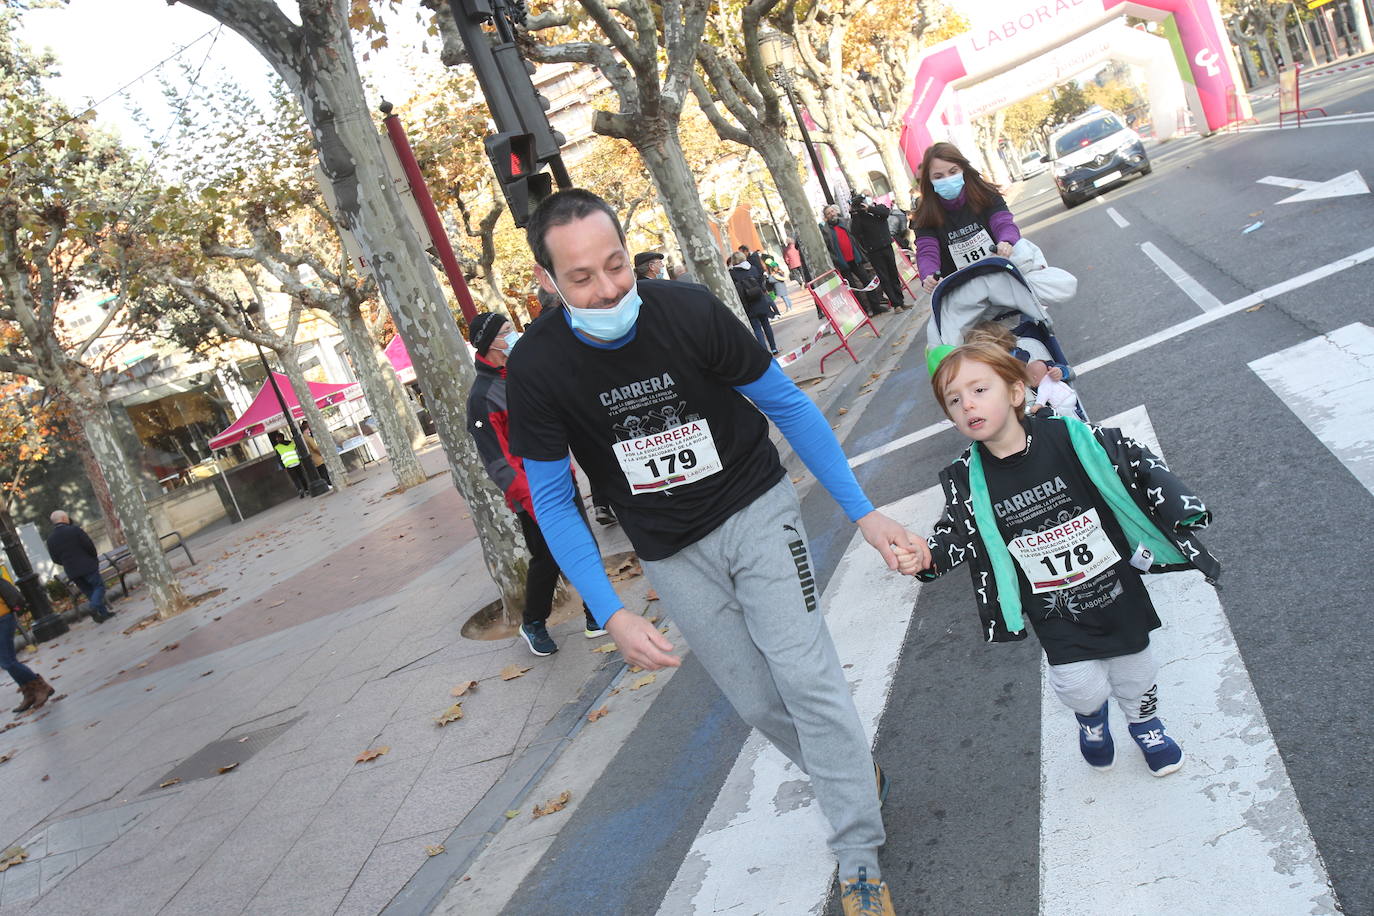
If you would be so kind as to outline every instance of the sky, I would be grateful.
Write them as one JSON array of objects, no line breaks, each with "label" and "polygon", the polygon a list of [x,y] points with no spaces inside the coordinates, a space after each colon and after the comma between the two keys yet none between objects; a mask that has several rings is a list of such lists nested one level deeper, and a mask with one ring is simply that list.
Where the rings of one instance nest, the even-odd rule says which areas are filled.
[{"label": "sky", "polygon": [[[181,50],[179,57],[163,65],[160,72],[184,89],[189,82],[178,63],[185,62],[201,70],[199,85],[210,87],[229,78],[264,99],[276,76],[268,64],[245,40],[207,16],[180,4],[168,5],[167,0],[71,0],[67,7],[24,12],[20,24],[20,37],[34,47],[50,47],[58,56],[61,75],[49,83],[50,89],[74,107],[97,102],[100,121],[116,129],[127,143],[146,148],[151,140],[130,114],[131,102],[145,109],[155,139],[160,139],[174,122],[173,114],[162,101],[157,72],[144,74]],[[429,64],[438,71],[437,39],[428,39],[428,56],[419,53],[424,31],[415,21],[416,4],[406,4],[409,9],[386,20],[392,44],[360,63],[371,105],[385,96],[398,103],[408,96],[416,81],[407,64]],[[278,0],[278,4],[294,22],[298,19],[291,0]],[[105,102],[100,101],[133,81],[126,90]]]}]

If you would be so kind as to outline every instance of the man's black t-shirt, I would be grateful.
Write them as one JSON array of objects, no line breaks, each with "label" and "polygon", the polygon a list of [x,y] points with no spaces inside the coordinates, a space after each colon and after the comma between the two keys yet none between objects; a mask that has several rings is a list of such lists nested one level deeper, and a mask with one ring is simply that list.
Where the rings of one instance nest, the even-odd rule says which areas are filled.
[{"label": "man's black t-shirt", "polygon": [[968,201],[955,210],[944,211],[944,224],[939,227],[917,229],[917,236],[936,239],[940,243],[941,257],[941,274],[946,276],[981,259],[991,256],[997,246],[991,231],[990,220],[993,213],[1008,209],[1004,199],[999,195],[994,194],[992,204],[986,210],[976,211]]},{"label": "man's black t-shirt", "polygon": [[1139,573],[1129,562],[1137,545],[1128,545],[1119,525],[1078,461],[1063,422],[1044,421],[1031,423],[1032,436],[1027,452],[1000,460],[981,450],[986,483],[999,530],[1017,567],[1023,609],[1052,664],[1116,657],[1141,651],[1149,644],[1149,632],[1161,625]]},{"label": "man's black t-shirt", "polygon": [[531,324],[510,357],[507,372],[511,451],[526,459],[554,461],[570,453],[609,501],[640,557],[661,560],[698,541],[779,481],[784,473],[764,415],[733,388],[758,380],[772,361],[748,329],[706,289],[669,281],[642,280],[637,283],[643,301],[633,340],[617,348],[597,347],[574,334],[562,309],[547,312]]}]

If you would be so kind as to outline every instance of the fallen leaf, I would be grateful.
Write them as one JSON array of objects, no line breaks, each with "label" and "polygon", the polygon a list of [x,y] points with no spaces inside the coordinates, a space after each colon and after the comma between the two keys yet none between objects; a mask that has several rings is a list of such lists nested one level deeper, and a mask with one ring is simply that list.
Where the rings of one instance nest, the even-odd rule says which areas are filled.
[{"label": "fallen leaf", "polygon": [[[659,596],[654,588],[650,588],[646,595],[646,599],[651,602],[660,600]],[[654,622],[658,618],[654,618],[649,622]]]},{"label": "fallen leaf", "polygon": [[12,750],[12,751],[2,755],[0,755],[0,764],[6,763],[14,757],[18,750]]},{"label": "fallen leaf", "polygon": [[628,671],[633,674],[642,672],[644,669],[638,666],[631,666]]},{"label": "fallen leaf", "polygon": [[223,774],[227,773],[233,770],[238,766],[238,762],[234,762],[227,765],[223,766],[218,769],[218,773]]},{"label": "fallen leaf", "polygon": [[604,706],[596,710],[595,710],[588,714],[587,718],[589,722],[595,722],[609,713],[609,709],[608,706]]},{"label": "fallen leaf", "polygon": [[1260,303],[1256,305],[1246,309],[1245,311],[1248,313],[1253,313],[1264,307],[1265,303]]},{"label": "fallen leaf", "polygon": [[521,814],[519,809],[512,809],[505,812],[505,817],[508,819],[513,819]]},{"label": "fallen leaf", "polygon": [[462,703],[455,703],[443,712],[435,721],[436,726],[441,727],[464,718],[463,717]]},{"label": "fallen leaf", "polygon": [[166,788],[177,784],[182,781],[180,777],[172,777],[159,784],[159,788]]},{"label": "fallen leaf", "polygon": [[618,646],[613,642],[609,642],[596,647],[590,651],[597,653],[608,653],[616,650]]},{"label": "fallen leaf", "polygon": [[201,674],[200,677],[205,677],[210,675],[214,673],[213,669],[211,669]]},{"label": "fallen leaf", "polygon": [[268,609],[271,609],[282,606],[286,603],[283,599],[282,601],[278,601],[270,605],[268,605]]},{"label": "fallen leaf", "polygon": [[804,479],[804,475],[800,475],[792,478],[792,483],[797,484],[801,483]]},{"label": "fallen leaf", "polygon": [[842,668],[846,669],[850,669],[854,666],[853,665],[852,663],[848,663],[843,665],[842,664]]},{"label": "fallen leaf", "polygon": [[150,662],[145,661],[140,663],[136,667],[139,669],[146,668]]},{"label": "fallen leaf", "polygon": [[239,738],[237,742],[242,743],[248,741],[250,736],[246,735]]},{"label": "fallen leaf", "polygon": [[546,802],[541,805],[536,805],[532,811],[533,817],[537,818],[563,810],[571,800],[571,791],[565,790],[559,796]]},{"label": "fallen leaf", "polygon": [[650,624],[654,624],[658,622],[659,618],[658,616],[654,616],[647,618],[647,619]]},{"label": "fallen leaf", "polygon": [[521,677],[532,668],[528,667],[522,667],[517,664],[512,663],[501,670],[500,675],[501,679],[508,681]]},{"label": "fallen leaf", "polygon": [[656,682],[656,674],[650,673],[635,681],[631,686],[631,690],[637,690]]},{"label": "fallen leaf", "polygon": [[848,413],[848,408],[841,407],[837,411],[837,415],[843,415]]},{"label": "fallen leaf", "polygon": [[41,779],[40,781],[45,782],[49,781],[50,777],[50,775],[49,774],[45,774]]},{"label": "fallen leaf", "polygon": [[428,857],[434,857],[444,852],[446,848],[442,845],[431,845],[425,847],[425,852]]},{"label": "fallen leaf", "polygon": [[451,696],[456,697],[461,697],[469,692],[477,689],[479,685],[476,680],[471,680],[455,687],[451,691]]},{"label": "fallen leaf", "polygon": [[0,872],[3,872],[12,866],[17,865],[25,861],[29,857],[27,852],[22,846],[12,846],[0,853]]},{"label": "fallen leaf", "polygon": [[360,763],[369,762],[388,753],[391,747],[383,745],[379,747],[366,750],[358,755],[355,759],[355,763]]},{"label": "fallen leaf", "polygon": [[664,626],[659,628],[658,628],[660,633],[664,634],[668,634],[669,626]]},{"label": "fallen leaf", "polygon": [[179,647],[179,642],[174,642],[164,646],[160,651],[169,652],[174,650]]}]

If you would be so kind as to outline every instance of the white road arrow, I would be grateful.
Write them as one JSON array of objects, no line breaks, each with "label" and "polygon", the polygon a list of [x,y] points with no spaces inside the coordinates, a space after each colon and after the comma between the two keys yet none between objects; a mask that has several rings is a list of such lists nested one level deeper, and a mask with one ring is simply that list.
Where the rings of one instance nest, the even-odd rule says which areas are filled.
[{"label": "white road arrow", "polygon": [[1276,202],[1281,204],[1369,193],[1370,189],[1357,169],[1321,182],[1270,176],[1258,179],[1258,183],[1296,189],[1300,192]]}]

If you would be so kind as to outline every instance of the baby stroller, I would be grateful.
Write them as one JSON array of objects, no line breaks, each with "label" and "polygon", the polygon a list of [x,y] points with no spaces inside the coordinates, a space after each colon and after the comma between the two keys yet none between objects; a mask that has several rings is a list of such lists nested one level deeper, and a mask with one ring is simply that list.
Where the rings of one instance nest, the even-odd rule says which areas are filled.
[{"label": "baby stroller", "polygon": [[[931,317],[927,329],[927,349],[943,345],[957,346],[963,343],[966,332],[979,322],[989,321],[1002,325],[1017,339],[1017,347],[1011,352],[1023,361],[1040,360],[1061,371],[1065,384],[1076,378],[1072,367],[1054,333],[1051,319],[1033,285],[1011,260],[998,257],[987,257],[942,279],[931,293]],[[1076,283],[1068,273],[1049,268],[1068,279],[1065,298],[1071,295]],[[1086,417],[1080,401],[1075,408],[1081,419]]]}]

